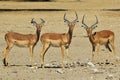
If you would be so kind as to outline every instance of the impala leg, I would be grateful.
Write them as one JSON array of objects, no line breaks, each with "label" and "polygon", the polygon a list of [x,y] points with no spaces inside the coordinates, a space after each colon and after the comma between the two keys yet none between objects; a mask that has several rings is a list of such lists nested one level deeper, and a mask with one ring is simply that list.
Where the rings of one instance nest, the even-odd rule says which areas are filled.
[{"label": "impala leg", "polygon": [[92,62],[94,62],[94,56],[95,50],[95,46],[92,46],[92,60],[91,58]]},{"label": "impala leg", "polygon": [[108,49],[107,47],[107,56],[104,62],[105,65],[106,61],[109,62],[110,62],[110,53]]},{"label": "impala leg", "polygon": [[68,68],[70,68],[70,62],[69,64],[70,58],[69,56],[69,52],[68,48],[69,50],[68,46],[66,49],[67,59]]},{"label": "impala leg", "polygon": [[8,54],[11,49],[13,46],[13,44],[11,44],[7,46],[4,52],[4,57],[3,62],[4,66],[8,66]]},{"label": "impala leg", "polygon": [[62,56],[62,68],[64,69],[65,68],[64,65],[64,46],[61,46],[61,50]]},{"label": "impala leg", "polygon": [[61,46],[62,58],[62,68],[64,69],[65,68],[64,65],[64,46]]},{"label": "impala leg", "polygon": [[92,51],[92,56],[91,61],[94,62],[94,51]]},{"label": "impala leg", "polygon": [[116,50],[114,46],[114,43],[110,42],[112,43],[110,43],[113,50],[115,62],[115,64],[118,63],[117,55]]},{"label": "impala leg", "polygon": [[100,45],[98,43],[97,48],[97,52],[98,58],[98,62],[100,65]]},{"label": "impala leg", "polygon": [[34,62],[33,59],[34,61],[33,56],[33,46],[30,46],[29,49],[30,50],[30,54],[31,58],[30,59],[31,65],[32,67]]},{"label": "impala leg", "polygon": [[43,48],[40,54],[41,66],[43,69],[44,67],[44,56],[47,51],[49,47],[49,46],[48,42],[47,44],[43,45]]},{"label": "impala leg", "polygon": [[104,61],[104,64],[106,64],[106,60],[108,62],[110,62],[110,54],[111,50],[108,44],[105,45],[107,51],[107,55]]},{"label": "impala leg", "polygon": [[4,66],[8,66],[8,60],[7,57],[8,59],[8,54],[9,50],[7,47],[4,51],[4,57],[3,62]]}]

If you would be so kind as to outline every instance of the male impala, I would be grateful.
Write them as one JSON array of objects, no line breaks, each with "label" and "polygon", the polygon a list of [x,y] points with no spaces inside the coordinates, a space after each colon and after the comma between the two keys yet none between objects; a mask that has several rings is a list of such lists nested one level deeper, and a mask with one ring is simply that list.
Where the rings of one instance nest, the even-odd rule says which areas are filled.
[{"label": "male impala", "polygon": [[72,39],[73,30],[75,26],[75,25],[78,21],[78,17],[76,12],[76,19],[71,22],[70,21],[66,19],[66,12],[64,15],[64,22],[66,22],[68,24],[69,28],[68,32],[66,33],[59,34],[57,33],[46,33],[41,36],[41,40],[43,47],[43,48],[40,54],[41,60],[41,65],[43,69],[44,67],[44,56],[46,52],[50,46],[57,47],[61,47],[61,48],[62,54],[61,52],[62,56],[62,66],[64,70],[64,49],[66,49],[66,51],[68,62],[68,67],[70,67],[69,62],[69,54],[68,50]]},{"label": "male impala", "polygon": [[3,60],[4,66],[8,66],[8,54],[12,47],[15,45],[23,47],[25,46],[29,47],[30,51],[31,60],[31,64],[33,67],[33,50],[39,39],[40,34],[41,30],[42,27],[45,22],[42,18],[41,21],[42,21],[39,25],[36,21],[35,22],[32,18],[31,22],[35,27],[36,25],[36,34],[22,34],[14,32],[10,32],[6,33],[5,37],[6,43],[7,41],[7,46],[4,52],[4,59]]},{"label": "male impala", "polygon": [[[94,57],[95,47],[97,46],[98,59],[98,63],[100,63],[100,45],[105,45],[106,49],[111,52],[112,52],[112,51],[109,46],[109,44],[110,44],[112,48],[114,53],[114,57],[116,60],[117,61],[116,57],[116,53],[114,45],[114,32],[113,32],[109,30],[103,30],[98,32],[92,33],[92,30],[96,28],[98,23],[98,20],[96,16],[96,21],[92,26],[88,27],[84,22],[84,17],[83,15],[82,24],[83,24],[82,27],[84,27],[86,29],[87,33],[87,34],[92,45],[92,61],[94,61]],[[109,56],[109,53],[106,59],[107,60]]]}]

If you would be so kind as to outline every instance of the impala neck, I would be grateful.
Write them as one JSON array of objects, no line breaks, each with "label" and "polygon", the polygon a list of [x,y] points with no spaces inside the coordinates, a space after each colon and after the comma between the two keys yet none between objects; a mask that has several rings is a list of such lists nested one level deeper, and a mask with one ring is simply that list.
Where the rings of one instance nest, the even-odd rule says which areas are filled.
[{"label": "impala neck", "polygon": [[39,40],[41,30],[38,30],[37,28],[36,33],[36,39],[35,46]]},{"label": "impala neck", "polygon": [[73,29],[71,29],[69,28],[68,34],[69,38],[69,42],[68,43],[70,44],[72,39]]},{"label": "impala neck", "polygon": [[90,43],[94,43],[95,40],[94,37],[95,34],[90,33],[89,38],[89,40],[92,42]]}]

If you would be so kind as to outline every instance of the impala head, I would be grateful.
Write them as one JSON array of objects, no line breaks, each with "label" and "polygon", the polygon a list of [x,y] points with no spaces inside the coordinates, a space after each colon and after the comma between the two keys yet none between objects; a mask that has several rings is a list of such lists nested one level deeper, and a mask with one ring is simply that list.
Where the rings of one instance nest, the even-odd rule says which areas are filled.
[{"label": "impala head", "polygon": [[67,21],[66,14],[65,12],[64,17],[64,22],[66,22],[68,24],[69,28],[73,29],[76,23],[80,21],[78,21],[78,16],[76,12],[75,11],[76,17],[76,19],[71,22],[68,20]]},{"label": "impala head", "polygon": [[38,24],[35,20],[34,22],[34,17],[31,21],[31,25],[32,23],[35,27],[36,26],[37,29],[40,30],[41,30],[41,29],[45,22],[44,20],[40,18],[42,22]]},{"label": "impala head", "polygon": [[96,15],[95,18],[96,16],[96,22],[92,25],[90,27],[86,24],[84,23],[84,19],[85,15],[84,14],[82,21],[82,28],[83,26],[86,30],[89,37],[91,33],[92,35],[92,30],[96,28],[98,23],[98,19]]}]

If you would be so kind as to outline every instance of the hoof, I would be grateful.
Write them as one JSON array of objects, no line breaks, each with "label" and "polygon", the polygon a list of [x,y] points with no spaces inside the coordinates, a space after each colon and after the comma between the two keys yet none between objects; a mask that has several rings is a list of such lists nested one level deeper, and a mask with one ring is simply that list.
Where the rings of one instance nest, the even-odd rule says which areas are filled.
[{"label": "hoof", "polygon": [[44,65],[42,64],[41,63],[41,68],[45,69],[44,68]]},{"label": "hoof", "polygon": [[6,59],[4,57],[3,62],[4,66],[8,66],[8,63],[6,63]]}]

